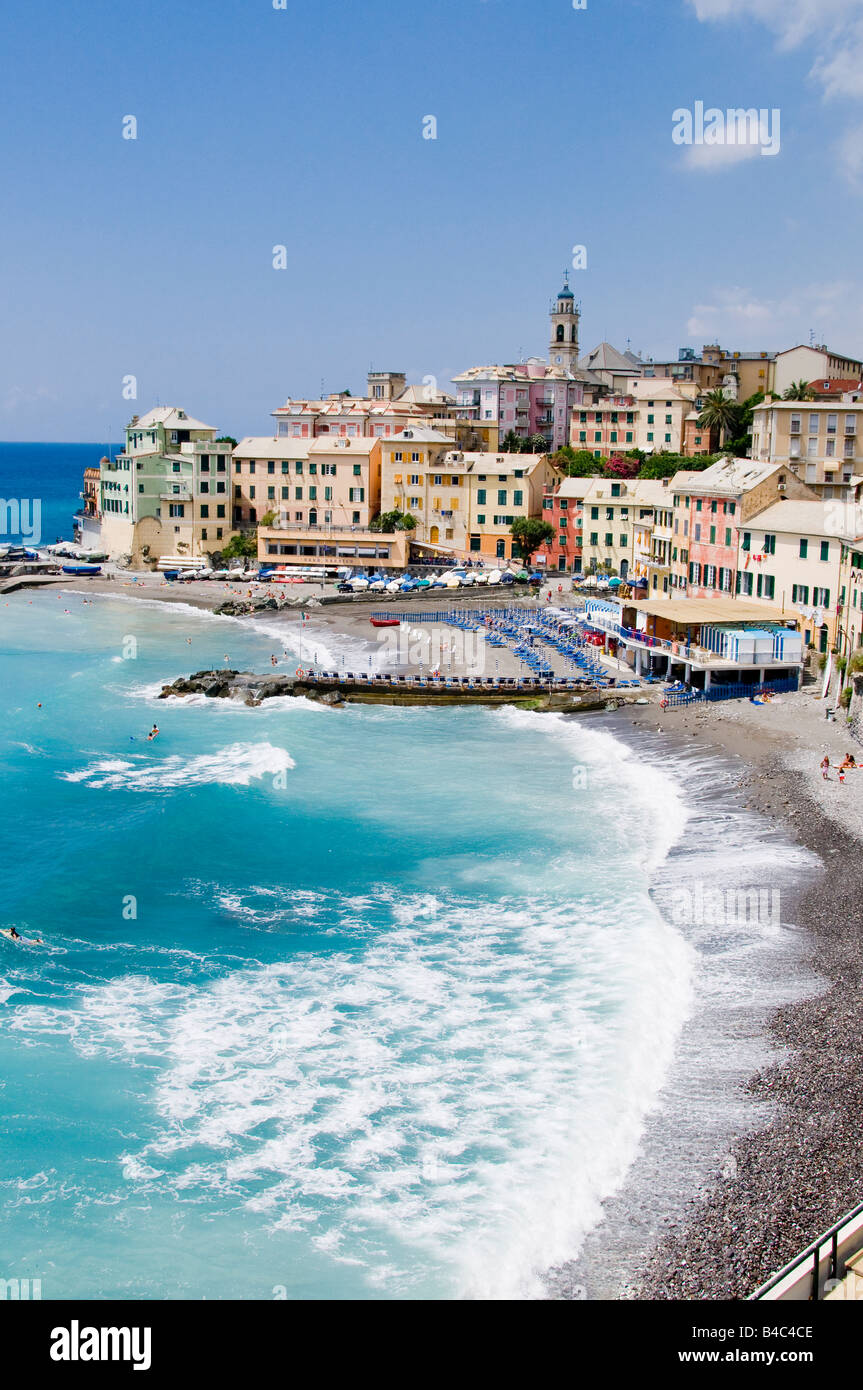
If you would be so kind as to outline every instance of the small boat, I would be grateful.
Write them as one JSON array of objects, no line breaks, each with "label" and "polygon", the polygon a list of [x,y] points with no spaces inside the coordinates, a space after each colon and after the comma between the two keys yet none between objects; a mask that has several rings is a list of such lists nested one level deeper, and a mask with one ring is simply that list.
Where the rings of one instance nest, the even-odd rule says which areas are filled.
[{"label": "small boat", "polygon": [[101,573],[101,566],[93,564],[66,564],[61,567],[63,573],[79,577],[86,576],[93,576]]},{"label": "small boat", "polygon": [[372,626],[378,628],[400,626],[400,619],[396,617],[388,618],[375,618],[373,617],[369,619]]}]

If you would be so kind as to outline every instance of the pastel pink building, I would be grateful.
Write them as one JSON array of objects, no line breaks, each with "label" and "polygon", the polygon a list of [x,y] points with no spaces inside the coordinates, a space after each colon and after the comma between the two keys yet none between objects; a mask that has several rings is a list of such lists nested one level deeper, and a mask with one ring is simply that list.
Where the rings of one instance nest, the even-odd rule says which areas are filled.
[{"label": "pastel pink building", "polygon": [[522,439],[536,434],[544,437],[549,451],[556,450],[568,442],[572,408],[583,400],[584,380],[577,377],[579,309],[566,282],[550,309],[551,330],[548,362],[536,357],[517,364],[493,365],[472,368],[452,378],[457,390],[457,407],[459,414],[466,413],[480,425],[497,425],[498,446],[510,431]]}]

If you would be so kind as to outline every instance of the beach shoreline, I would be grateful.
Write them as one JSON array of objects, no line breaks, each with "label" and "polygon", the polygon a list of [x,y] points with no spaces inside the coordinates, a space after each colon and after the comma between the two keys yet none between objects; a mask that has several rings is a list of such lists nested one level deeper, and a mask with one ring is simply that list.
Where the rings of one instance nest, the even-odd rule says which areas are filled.
[{"label": "beach shoreline", "polygon": [[[621,1237],[612,1228],[628,1205],[625,1191],[606,1202],[607,1218],[595,1228],[559,1288],[588,1286],[588,1297],[691,1300],[745,1298],[858,1201],[863,1185],[863,988],[863,933],[860,856],[863,839],[863,772],[849,774],[845,786],[839,784],[834,766],[854,745],[844,725],[824,719],[823,705],[811,687],[771,705],[755,706],[746,701],[661,711],[653,704],[595,717],[631,746],[649,748],[651,733],[670,739],[669,758],[697,753],[734,770],[732,795],[740,810],[765,819],[783,838],[805,851],[823,867],[783,886],[782,924],[798,935],[800,950],[796,972],[803,996],[762,1012],[763,1046],[771,1056],[748,1077],[732,1076],[726,1098],[749,1123],[738,1117],[735,1134],[719,1147],[708,1167],[691,1161],[690,1193],[674,1211],[646,1212],[643,1229],[629,1242],[628,1261],[618,1266],[616,1285],[590,1286],[591,1265],[602,1259],[607,1243]],[[818,765],[825,751],[831,756],[831,780],[823,783]]]},{"label": "beach shoreline", "polygon": [[[731,1077],[721,1103],[748,1115],[716,1150],[691,1163],[688,1189],[679,1183],[674,1210],[651,1209],[612,1278],[584,1278],[582,1256],[554,1274],[549,1296],[565,1298],[587,1283],[589,1297],[657,1299],[744,1298],[859,1199],[863,1183],[863,1142],[857,1132],[863,1105],[863,931],[855,915],[861,897],[858,865],[863,837],[863,772],[849,774],[846,785],[822,780],[818,765],[825,751],[835,765],[854,746],[842,720],[828,721],[814,685],[761,706],[739,701],[661,709],[656,688],[650,691],[649,703],[584,715],[649,761],[665,758],[686,776],[686,756],[694,754],[729,773],[733,785],[722,793],[739,808],[764,819],[786,840],[806,850],[824,866],[811,882],[789,882],[782,920],[797,930],[800,949],[794,977],[805,982],[805,996],[773,1008],[756,998],[748,1023],[770,1056],[764,1065]],[[189,587],[87,584],[62,586],[76,595],[176,604],[212,611],[223,596],[189,594]],[[368,605],[310,609],[314,628],[369,645]],[[238,619],[254,629],[262,618],[284,630],[286,642],[303,631],[301,610],[294,608]],[[599,1263],[607,1236],[603,1221],[585,1241],[586,1259]],[[625,1188],[604,1204],[607,1212],[626,1208]],[[831,863],[842,863],[842,878],[831,877]]]}]

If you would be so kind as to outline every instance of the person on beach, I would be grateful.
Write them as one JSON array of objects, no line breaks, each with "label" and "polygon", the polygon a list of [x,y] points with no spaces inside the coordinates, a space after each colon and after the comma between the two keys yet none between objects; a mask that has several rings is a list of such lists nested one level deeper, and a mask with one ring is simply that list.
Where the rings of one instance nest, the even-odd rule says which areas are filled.
[{"label": "person on beach", "polygon": [[829,773],[830,763],[829,756],[825,755],[820,765],[822,776],[824,780],[829,780]]},{"label": "person on beach", "polygon": [[852,768],[856,769],[857,765],[854,756],[850,753],[846,753],[845,757],[841,766],[843,769]]}]

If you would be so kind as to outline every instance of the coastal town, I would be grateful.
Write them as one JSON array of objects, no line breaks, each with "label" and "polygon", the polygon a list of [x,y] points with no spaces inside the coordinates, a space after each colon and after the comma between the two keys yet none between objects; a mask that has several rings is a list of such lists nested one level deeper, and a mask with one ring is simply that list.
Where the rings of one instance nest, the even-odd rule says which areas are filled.
[{"label": "coastal town", "polygon": [[[506,674],[605,685],[664,683],[664,705],[739,695],[765,697],[798,688],[805,670],[825,679],[824,691],[857,713],[853,677],[863,663],[863,361],[813,343],[777,350],[681,349],[676,360],[659,361],[602,343],[583,356],[579,344],[580,309],[567,277],[549,307],[548,358],[465,369],[447,393],[431,377],[412,385],[400,371],[370,371],[365,396],[343,391],[321,399],[290,399],[274,408],[271,434],[233,439],[179,407],[155,407],[129,420],[124,448],[86,470],[66,574],[176,585],[205,606],[216,607],[219,590],[226,613],[284,606],[292,584],[300,604],[363,602],[375,623],[398,625],[381,607],[415,614],[443,599],[495,600],[474,626],[485,627],[505,601],[532,593],[578,614],[578,646],[594,648],[589,672],[573,647],[532,666],[517,662]],[[0,560],[8,585],[58,557],[33,552]],[[418,661],[399,676],[445,674],[439,661]],[[543,634],[527,632],[509,644],[520,658]]]}]

